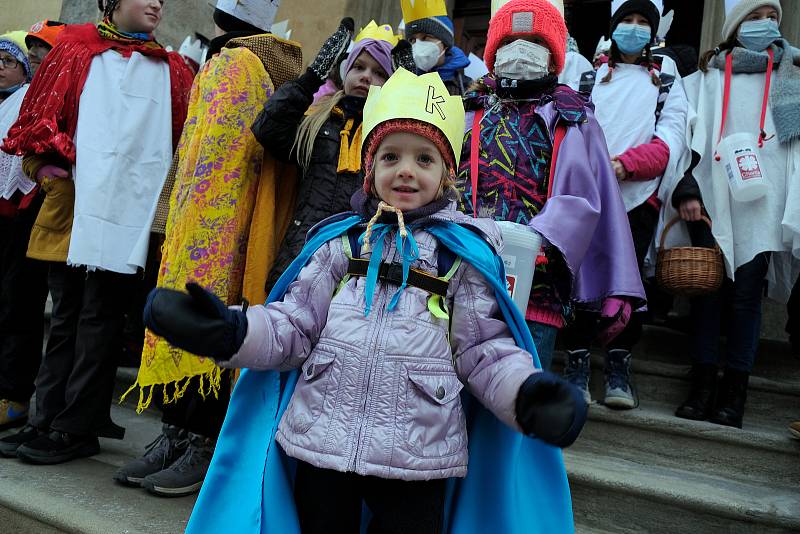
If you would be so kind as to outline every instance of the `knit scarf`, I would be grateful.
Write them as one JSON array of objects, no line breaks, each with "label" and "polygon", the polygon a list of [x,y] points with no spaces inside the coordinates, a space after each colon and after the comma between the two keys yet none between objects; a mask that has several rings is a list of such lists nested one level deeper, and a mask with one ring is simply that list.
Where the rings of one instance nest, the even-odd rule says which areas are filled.
[{"label": "knit scarf", "polygon": [[[784,38],[770,45],[774,52],[774,62],[778,67],[773,80],[769,99],[778,139],[780,143],[786,144],[795,139],[800,139],[800,50],[792,47]],[[741,47],[736,47],[731,51],[733,58],[733,73],[762,73],[766,72],[768,61],[767,51],[757,52]],[[716,55],[710,62],[711,66],[724,71],[726,58],[729,52],[725,51]]]},{"label": "knit scarf", "polygon": [[163,47],[155,40],[153,34],[141,33],[130,33],[119,30],[109,17],[107,17],[97,24],[98,32],[103,39],[118,42],[125,45],[142,45],[148,48],[158,49]]}]

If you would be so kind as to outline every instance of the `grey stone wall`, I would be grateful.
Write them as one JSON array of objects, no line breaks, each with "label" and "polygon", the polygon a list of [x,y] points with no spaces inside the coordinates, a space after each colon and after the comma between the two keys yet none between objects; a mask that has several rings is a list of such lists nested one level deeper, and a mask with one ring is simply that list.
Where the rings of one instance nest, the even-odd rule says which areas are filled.
[{"label": "grey stone wall", "polygon": [[[164,45],[169,45],[177,49],[186,36],[199,32],[212,39],[214,35],[212,15],[213,7],[205,0],[170,0],[165,3],[165,10],[162,22],[156,32],[157,39]],[[64,0],[62,5],[61,20],[69,23],[94,22],[100,18],[96,0]]]}]

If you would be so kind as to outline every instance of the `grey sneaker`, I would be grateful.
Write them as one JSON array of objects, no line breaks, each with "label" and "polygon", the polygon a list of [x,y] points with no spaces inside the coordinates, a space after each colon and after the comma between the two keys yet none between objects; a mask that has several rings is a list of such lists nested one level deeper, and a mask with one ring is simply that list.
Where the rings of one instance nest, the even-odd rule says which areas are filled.
[{"label": "grey sneaker", "polygon": [[580,389],[587,404],[591,404],[592,401],[589,389],[590,369],[590,363],[591,359],[590,351],[586,349],[577,349],[579,350],[567,351],[567,359],[564,371],[564,378],[571,383]]},{"label": "grey sneaker", "polygon": [[182,456],[175,461],[172,465],[165,469],[147,476],[142,480],[142,486],[150,492],[157,495],[169,497],[178,497],[190,495],[199,491],[207,472],[214,451],[215,441],[197,434],[189,433],[188,446]]},{"label": "grey sneaker", "polygon": [[607,407],[618,409],[630,409],[634,408],[636,404],[630,382],[630,372],[632,355],[629,351],[621,349],[614,349],[607,352],[605,372],[606,382],[606,391],[604,403]]},{"label": "grey sneaker", "polygon": [[188,432],[175,426],[164,424],[162,428],[162,434],[147,446],[144,455],[123,465],[114,475],[114,480],[124,485],[140,487],[143,479],[149,475],[161,471],[174,463],[186,450],[188,446]]}]

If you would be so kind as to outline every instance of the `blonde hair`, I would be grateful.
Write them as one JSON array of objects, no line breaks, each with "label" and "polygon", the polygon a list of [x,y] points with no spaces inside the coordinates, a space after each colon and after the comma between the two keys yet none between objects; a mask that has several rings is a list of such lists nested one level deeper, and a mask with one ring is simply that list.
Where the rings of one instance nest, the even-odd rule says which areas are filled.
[{"label": "blonde hair", "polygon": [[298,162],[304,170],[309,167],[315,142],[321,128],[330,117],[333,110],[345,95],[344,91],[340,90],[332,95],[321,98],[316,104],[311,106],[300,124],[296,133],[292,148],[292,152],[296,153]]}]

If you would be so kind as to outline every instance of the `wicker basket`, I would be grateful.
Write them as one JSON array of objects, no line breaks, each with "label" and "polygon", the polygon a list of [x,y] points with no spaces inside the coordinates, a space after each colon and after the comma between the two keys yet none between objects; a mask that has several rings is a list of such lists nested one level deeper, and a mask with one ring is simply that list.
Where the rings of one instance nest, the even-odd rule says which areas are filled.
[{"label": "wicker basket", "polygon": [[[667,233],[681,219],[677,216],[667,224],[662,234],[657,260],[656,275],[659,285],[666,291],[674,295],[687,296],[703,295],[717,291],[721,286],[725,271],[721,249],[716,244],[714,248],[692,247],[678,247],[670,249],[664,248]],[[704,216],[703,220],[711,227],[711,221]]]}]

